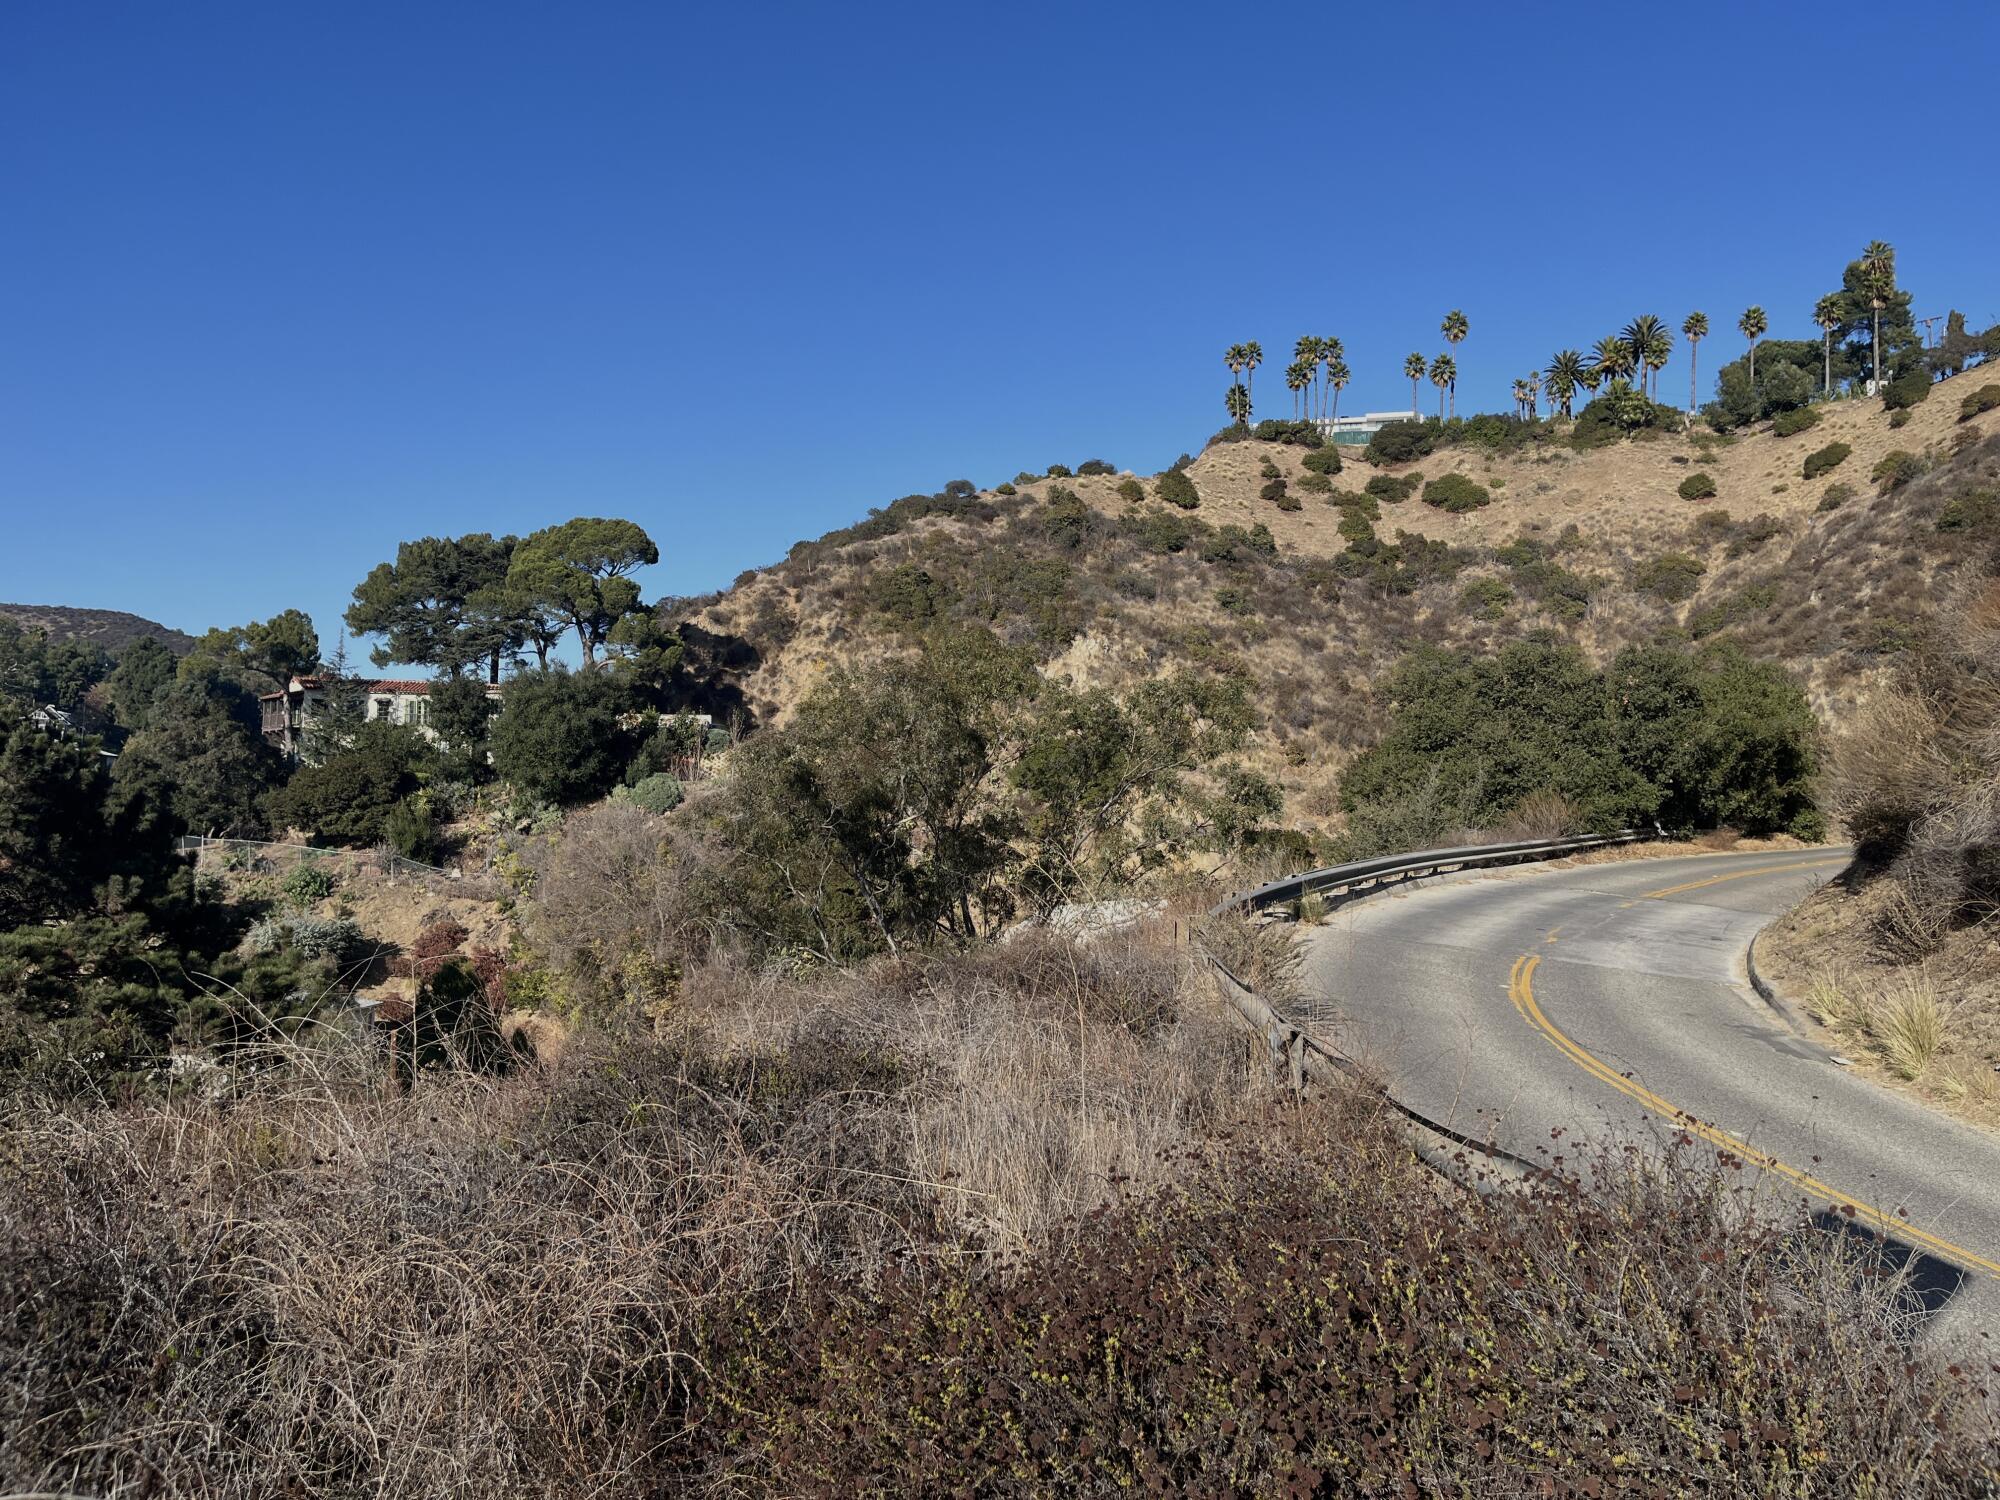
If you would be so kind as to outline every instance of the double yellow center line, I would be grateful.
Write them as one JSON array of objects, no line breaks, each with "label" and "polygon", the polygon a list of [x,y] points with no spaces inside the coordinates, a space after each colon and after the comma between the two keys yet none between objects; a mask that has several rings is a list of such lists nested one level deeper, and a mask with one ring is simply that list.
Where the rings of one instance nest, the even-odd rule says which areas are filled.
[{"label": "double yellow center line", "polygon": [[[1809,1195],[1831,1204],[1895,1238],[1930,1249],[1949,1260],[2000,1278],[2000,1264],[1863,1202],[1693,1116],[1600,1059],[1567,1036],[1542,1011],[1533,992],[1533,976],[1542,961],[1538,955],[1523,955],[1516,959],[1509,980],[1508,996],[1519,1014],[1579,1068],[1667,1121],[1756,1167],[1793,1183]],[[1751,875],[1774,873],[1770,868],[1725,875],[1647,893],[1647,897],[1659,897]]]}]

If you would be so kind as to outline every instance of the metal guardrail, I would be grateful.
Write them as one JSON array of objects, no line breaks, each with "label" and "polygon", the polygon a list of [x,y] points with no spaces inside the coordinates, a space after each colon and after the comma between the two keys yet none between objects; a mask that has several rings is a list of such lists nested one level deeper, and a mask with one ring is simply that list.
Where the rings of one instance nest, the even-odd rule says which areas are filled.
[{"label": "metal guardrail", "polygon": [[[1229,897],[1209,910],[1210,918],[1249,914],[1312,894],[1333,897],[1329,905],[1341,905],[1390,887],[1452,871],[1493,867],[1550,859],[1655,837],[1653,832],[1628,829],[1620,833],[1439,849],[1386,856],[1304,872]],[[1316,1073],[1324,1077],[1354,1076],[1358,1064],[1286,1017],[1196,938],[1195,948],[1212,968],[1221,995],[1251,1030],[1264,1037],[1275,1064],[1286,1069],[1296,1092]],[[1453,1148],[1470,1149],[1514,1167],[1532,1170],[1531,1164],[1420,1115],[1385,1093],[1384,1100],[1420,1131],[1417,1149],[1426,1160],[1449,1171],[1442,1158]],[[1423,1132],[1442,1139],[1444,1148],[1422,1139]]]}]

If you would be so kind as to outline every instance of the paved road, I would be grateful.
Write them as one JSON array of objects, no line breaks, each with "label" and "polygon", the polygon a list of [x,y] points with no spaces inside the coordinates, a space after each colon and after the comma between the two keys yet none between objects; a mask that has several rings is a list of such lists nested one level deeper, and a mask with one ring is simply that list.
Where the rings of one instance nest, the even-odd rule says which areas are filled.
[{"label": "paved road", "polygon": [[1533,1159],[1576,1158],[1579,1135],[1670,1135],[1668,1121],[1685,1111],[1694,1133],[1749,1160],[1767,1188],[1884,1230],[1917,1260],[1940,1329],[2000,1329],[2000,1138],[1959,1123],[1833,1065],[1828,1053],[1796,1035],[1748,989],[1742,958],[1751,935],[1842,868],[1846,851],[1807,850],[1464,873],[1339,907],[1308,939],[1306,979],[1322,1033],[1382,1069],[1396,1098],[1428,1118]]}]

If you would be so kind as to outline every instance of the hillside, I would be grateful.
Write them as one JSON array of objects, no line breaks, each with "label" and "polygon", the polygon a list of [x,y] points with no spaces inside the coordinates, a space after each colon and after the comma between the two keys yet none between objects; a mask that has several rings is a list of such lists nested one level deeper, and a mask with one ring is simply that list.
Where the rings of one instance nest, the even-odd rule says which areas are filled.
[{"label": "hillside", "polygon": [[[1506,451],[1461,444],[1406,464],[1375,467],[1349,452],[1328,493],[1311,493],[1306,449],[1251,440],[1214,444],[1185,467],[1200,496],[1192,511],[1159,504],[1157,475],[1136,503],[1120,495],[1131,474],[1031,479],[970,495],[914,497],[792,553],[686,612],[701,631],[692,664],[721,703],[737,695],[759,721],[781,720],[830,664],[889,651],[937,618],[977,621],[1035,649],[1046,673],[1081,686],[1125,684],[1176,665],[1247,676],[1264,717],[1255,756],[1287,788],[1290,819],[1307,824],[1331,814],[1338,766],[1378,731],[1382,708],[1373,686],[1395,658],[1420,643],[1486,648],[1537,630],[1555,631],[1598,658],[1663,635],[1728,636],[1798,672],[1823,719],[1834,720],[1864,697],[1907,640],[1941,573],[1990,546],[1991,508],[1963,503],[2000,476],[2000,409],[1960,421],[1961,398],[1995,378],[1979,368],[1937,385],[1897,431],[1876,399],[1827,403],[1812,430],[1780,437],[1768,425],[1738,436],[1644,434],[1588,451],[1549,437]],[[1491,503],[1463,513],[1361,493],[1372,478],[1437,480],[1452,474],[1478,483]],[[1832,471],[1806,480],[1803,460],[1834,442],[1852,450]],[[1713,499],[1680,499],[1682,481],[1704,472],[1715,482]],[[1897,450],[1911,457],[1892,482],[1875,479],[1876,466]],[[1283,500],[1263,498],[1273,471],[1287,482]]]},{"label": "hillside", "polygon": [[0,615],[47,633],[51,640],[81,640],[115,653],[138,638],[151,637],[161,642],[177,655],[184,655],[195,644],[192,637],[152,620],[123,611],[55,605],[0,604]]}]

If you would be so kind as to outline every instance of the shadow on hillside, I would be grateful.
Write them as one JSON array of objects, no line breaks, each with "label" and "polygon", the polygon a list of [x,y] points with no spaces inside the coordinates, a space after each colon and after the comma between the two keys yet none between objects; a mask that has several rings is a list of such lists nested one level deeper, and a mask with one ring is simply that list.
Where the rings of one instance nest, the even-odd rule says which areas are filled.
[{"label": "shadow on hillside", "polygon": [[740,682],[762,663],[761,653],[743,636],[713,631],[693,622],[682,622],[678,627],[683,645],[683,657],[669,688],[678,709],[710,715],[716,723],[746,732],[756,727],[756,718]]}]

